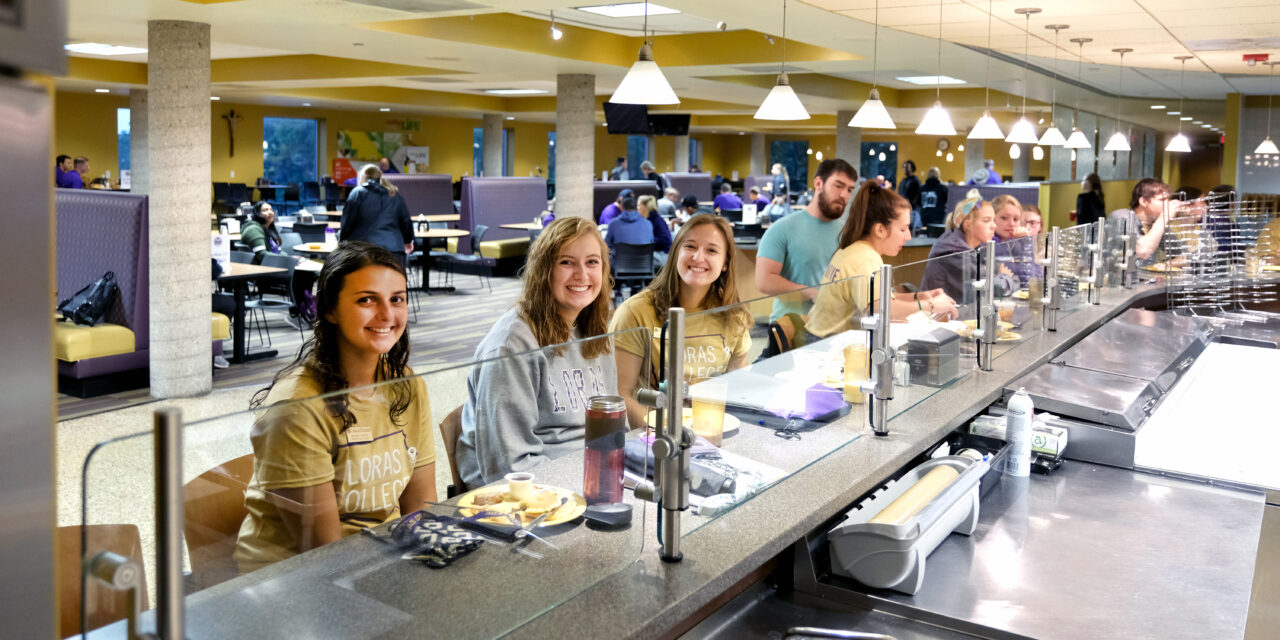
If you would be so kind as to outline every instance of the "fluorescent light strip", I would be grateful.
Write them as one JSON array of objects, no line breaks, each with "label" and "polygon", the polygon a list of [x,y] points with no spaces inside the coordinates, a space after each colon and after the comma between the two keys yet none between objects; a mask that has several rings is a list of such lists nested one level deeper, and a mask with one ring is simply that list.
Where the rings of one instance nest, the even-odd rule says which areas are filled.
[{"label": "fluorescent light strip", "polygon": [[940,85],[947,85],[966,84],[966,81],[943,75],[945,76],[919,76],[897,77],[895,78],[900,81],[918,85],[927,85],[931,86]]},{"label": "fluorescent light strip", "polygon": [[380,112],[389,112],[392,110],[389,108],[384,107],[379,109]]},{"label": "fluorescent light strip", "polygon": [[[630,2],[625,3],[578,7],[574,7],[578,10],[613,18],[643,17],[646,13],[645,2]],[[647,12],[649,16],[681,13],[677,10],[652,3],[648,3]]]},{"label": "fluorescent light strip", "polygon": [[100,88],[96,89],[95,88],[95,93],[105,94],[106,93],[110,93],[110,89]]},{"label": "fluorescent light strip", "polygon": [[484,93],[494,95],[526,95],[547,94],[548,90],[534,89],[521,89],[510,88],[506,89],[490,89],[484,90]]},{"label": "fluorescent light strip", "polygon": [[68,44],[64,46],[64,49],[71,52],[91,55],[110,56],[146,53],[148,49],[133,47],[112,45],[100,43],[89,42],[85,43]]},{"label": "fluorescent light strip", "polygon": [[1167,109],[1166,105],[1152,105],[1150,108],[1153,110],[1158,110]]}]

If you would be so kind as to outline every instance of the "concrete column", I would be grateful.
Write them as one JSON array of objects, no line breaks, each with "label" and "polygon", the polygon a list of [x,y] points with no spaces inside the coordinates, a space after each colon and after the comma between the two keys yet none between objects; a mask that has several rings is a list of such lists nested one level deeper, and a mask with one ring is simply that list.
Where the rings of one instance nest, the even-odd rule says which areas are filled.
[{"label": "concrete column", "polygon": [[482,169],[485,177],[499,177],[503,175],[502,166],[503,149],[502,138],[504,117],[500,114],[483,114],[482,124],[483,130],[483,160]]},{"label": "concrete column", "polygon": [[836,157],[847,161],[856,169],[860,170],[862,158],[861,144],[862,140],[862,128],[847,126],[857,112],[853,110],[838,110],[836,116]]},{"label": "concrete column", "polygon": [[148,137],[148,92],[144,89],[130,89],[130,169],[131,185],[130,189],[132,193],[145,194],[149,192]]},{"label": "concrete column", "polygon": [[760,132],[751,133],[750,167],[750,171],[749,175],[764,175],[768,173],[767,158],[767,153],[765,141],[765,134]]},{"label": "concrete column", "polygon": [[687,172],[689,169],[689,159],[690,139],[687,134],[682,136],[675,136],[674,141],[674,151],[673,168],[674,172]]},{"label": "concrete column", "polygon": [[595,104],[595,78],[593,74],[558,74],[556,100],[556,188],[555,213],[558,218],[568,217],[595,218],[592,211],[593,189],[593,173],[596,127],[594,122]]},{"label": "concrete column", "polygon": [[147,157],[163,159],[149,170],[148,185],[149,204],[150,390],[156,398],[193,396],[211,391],[211,295],[205,284],[211,257],[208,206],[211,185],[210,25],[202,23],[158,20],[148,22],[148,88]]},{"label": "concrete column", "polygon": [[1029,170],[1033,145],[1025,144],[1019,144],[1020,152],[1019,158],[1013,160],[1013,172],[1010,180],[1014,182],[1026,182],[1029,178]]},{"label": "concrete column", "polygon": [[977,170],[983,168],[983,162],[985,158],[985,140],[977,139],[966,139],[965,143],[965,172],[961,183],[967,183],[972,177]]}]

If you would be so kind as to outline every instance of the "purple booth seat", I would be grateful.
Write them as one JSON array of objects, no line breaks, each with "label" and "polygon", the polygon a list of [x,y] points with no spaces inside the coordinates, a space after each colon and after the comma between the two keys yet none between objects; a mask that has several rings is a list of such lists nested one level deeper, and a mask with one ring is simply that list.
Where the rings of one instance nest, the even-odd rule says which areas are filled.
[{"label": "purple booth seat", "polygon": [[616,201],[619,193],[624,189],[630,189],[634,192],[636,200],[643,195],[652,195],[660,199],[661,193],[656,183],[650,180],[628,180],[626,181],[597,181],[593,183],[593,197],[592,212],[598,222],[602,211],[607,205]]},{"label": "purple booth seat", "polygon": [[149,359],[149,285],[148,200],[145,195],[106,191],[58,189],[56,193],[57,221],[57,283],[59,300],[67,298],[108,271],[113,271],[120,290],[119,304],[110,309],[102,321],[127,327],[135,334],[135,348],[131,353],[84,359],[75,362],[57,361],[60,389],[81,395],[91,393],[84,383],[90,379],[113,374],[112,386],[127,384],[119,374],[130,372],[140,376],[144,387]]},{"label": "purple booth seat", "polygon": [[450,174],[384,174],[384,178],[398,189],[405,201],[411,215],[455,214],[452,194],[452,179]]},{"label": "purple booth seat", "polygon": [[[768,198],[772,197],[771,188],[773,180],[773,175],[756,175],[754,176],[746,176],[743,181],[743,195],[747,194],[753,186],[759,188],[762,196]],[[769,189],[764,188],[767,186],[771,187]]]},{"label": "purple booth seat", "polygon": [[[545,178],[521,177],[464,177],[461,186],[461,204],[459,228],[474,232],[478,225],[487,225],[489,229],[485,237],[486,241],[528,237],[528,231],[499,228],[501,224],[531,222],[547,208],[547,186]],[[471,254],[470,242],[464,238],[457,243],[458,253]]]},{"label": "purple booth seat", "polygon": [[701,202],[711,201],[713,197],[711,186],[711,175],[707,173],[693,173],[682,172],[678,173],[666,173],[662,174],[668,185],[678,190],[682,196],[693,195]]}]

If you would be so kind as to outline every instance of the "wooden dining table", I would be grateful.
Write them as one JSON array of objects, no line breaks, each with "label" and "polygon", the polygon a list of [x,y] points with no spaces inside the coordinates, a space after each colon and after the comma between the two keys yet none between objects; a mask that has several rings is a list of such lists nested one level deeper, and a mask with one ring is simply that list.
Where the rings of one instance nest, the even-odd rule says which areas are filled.
[{"label": "wooden dining table", "polygon": [[335,244],[321,243],[301,243],[293,245],[293,252],[298,253],[320,256],[326,255],[336,249],[339,245]]},{"label": "wooden dining table", "polygon": [[449,223],[460,222],[461,218],[460,214],[422,214],[412,217],[414,222],[443,223]]},{"label": "wooden dining table", "polygon": [[233,328],[233,355],[230,361],[237,364],[258,359],[275,357],[278,352],[272,349],[247,354],[245,335],[245,319],[246,301],[249,281],[264,277],[277,276],[288,274],[288,269],[250,264],[231,262],[229,268],[216,280],[232,283],[235,306]]},{"label": "wooden dining table", "polygon": [[501,224],[499,228],[514,230],[521,230],[526,231],[544,228],[542,224],[537,222],[526,222],[522,223],[513,223]]}]

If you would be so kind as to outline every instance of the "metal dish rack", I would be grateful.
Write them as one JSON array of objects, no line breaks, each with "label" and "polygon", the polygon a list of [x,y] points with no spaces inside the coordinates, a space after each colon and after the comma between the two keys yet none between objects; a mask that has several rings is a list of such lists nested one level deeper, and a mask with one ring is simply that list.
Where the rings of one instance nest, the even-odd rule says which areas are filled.
[{"label": "metal dish rack", "polygon": [[1275,252],[1280,248],[1280,237],[1263,241],[1267,246],[1259,247],[1259,233],[1276,217],[1276,213],[1259,201],[1241,199],[1233,192],[1225,194],[1210,194],[1203,199],[1204,213],[1200,216],[1167,217],[1162,246],[1169,270],[1164,273],[1168,308],[1176,312],[1236,321],[1261,321],[1280,318],[1278,314],[1261,311],[1257,307],[1280,300],[1280,274],[1263,268],[1280,264]]}]

